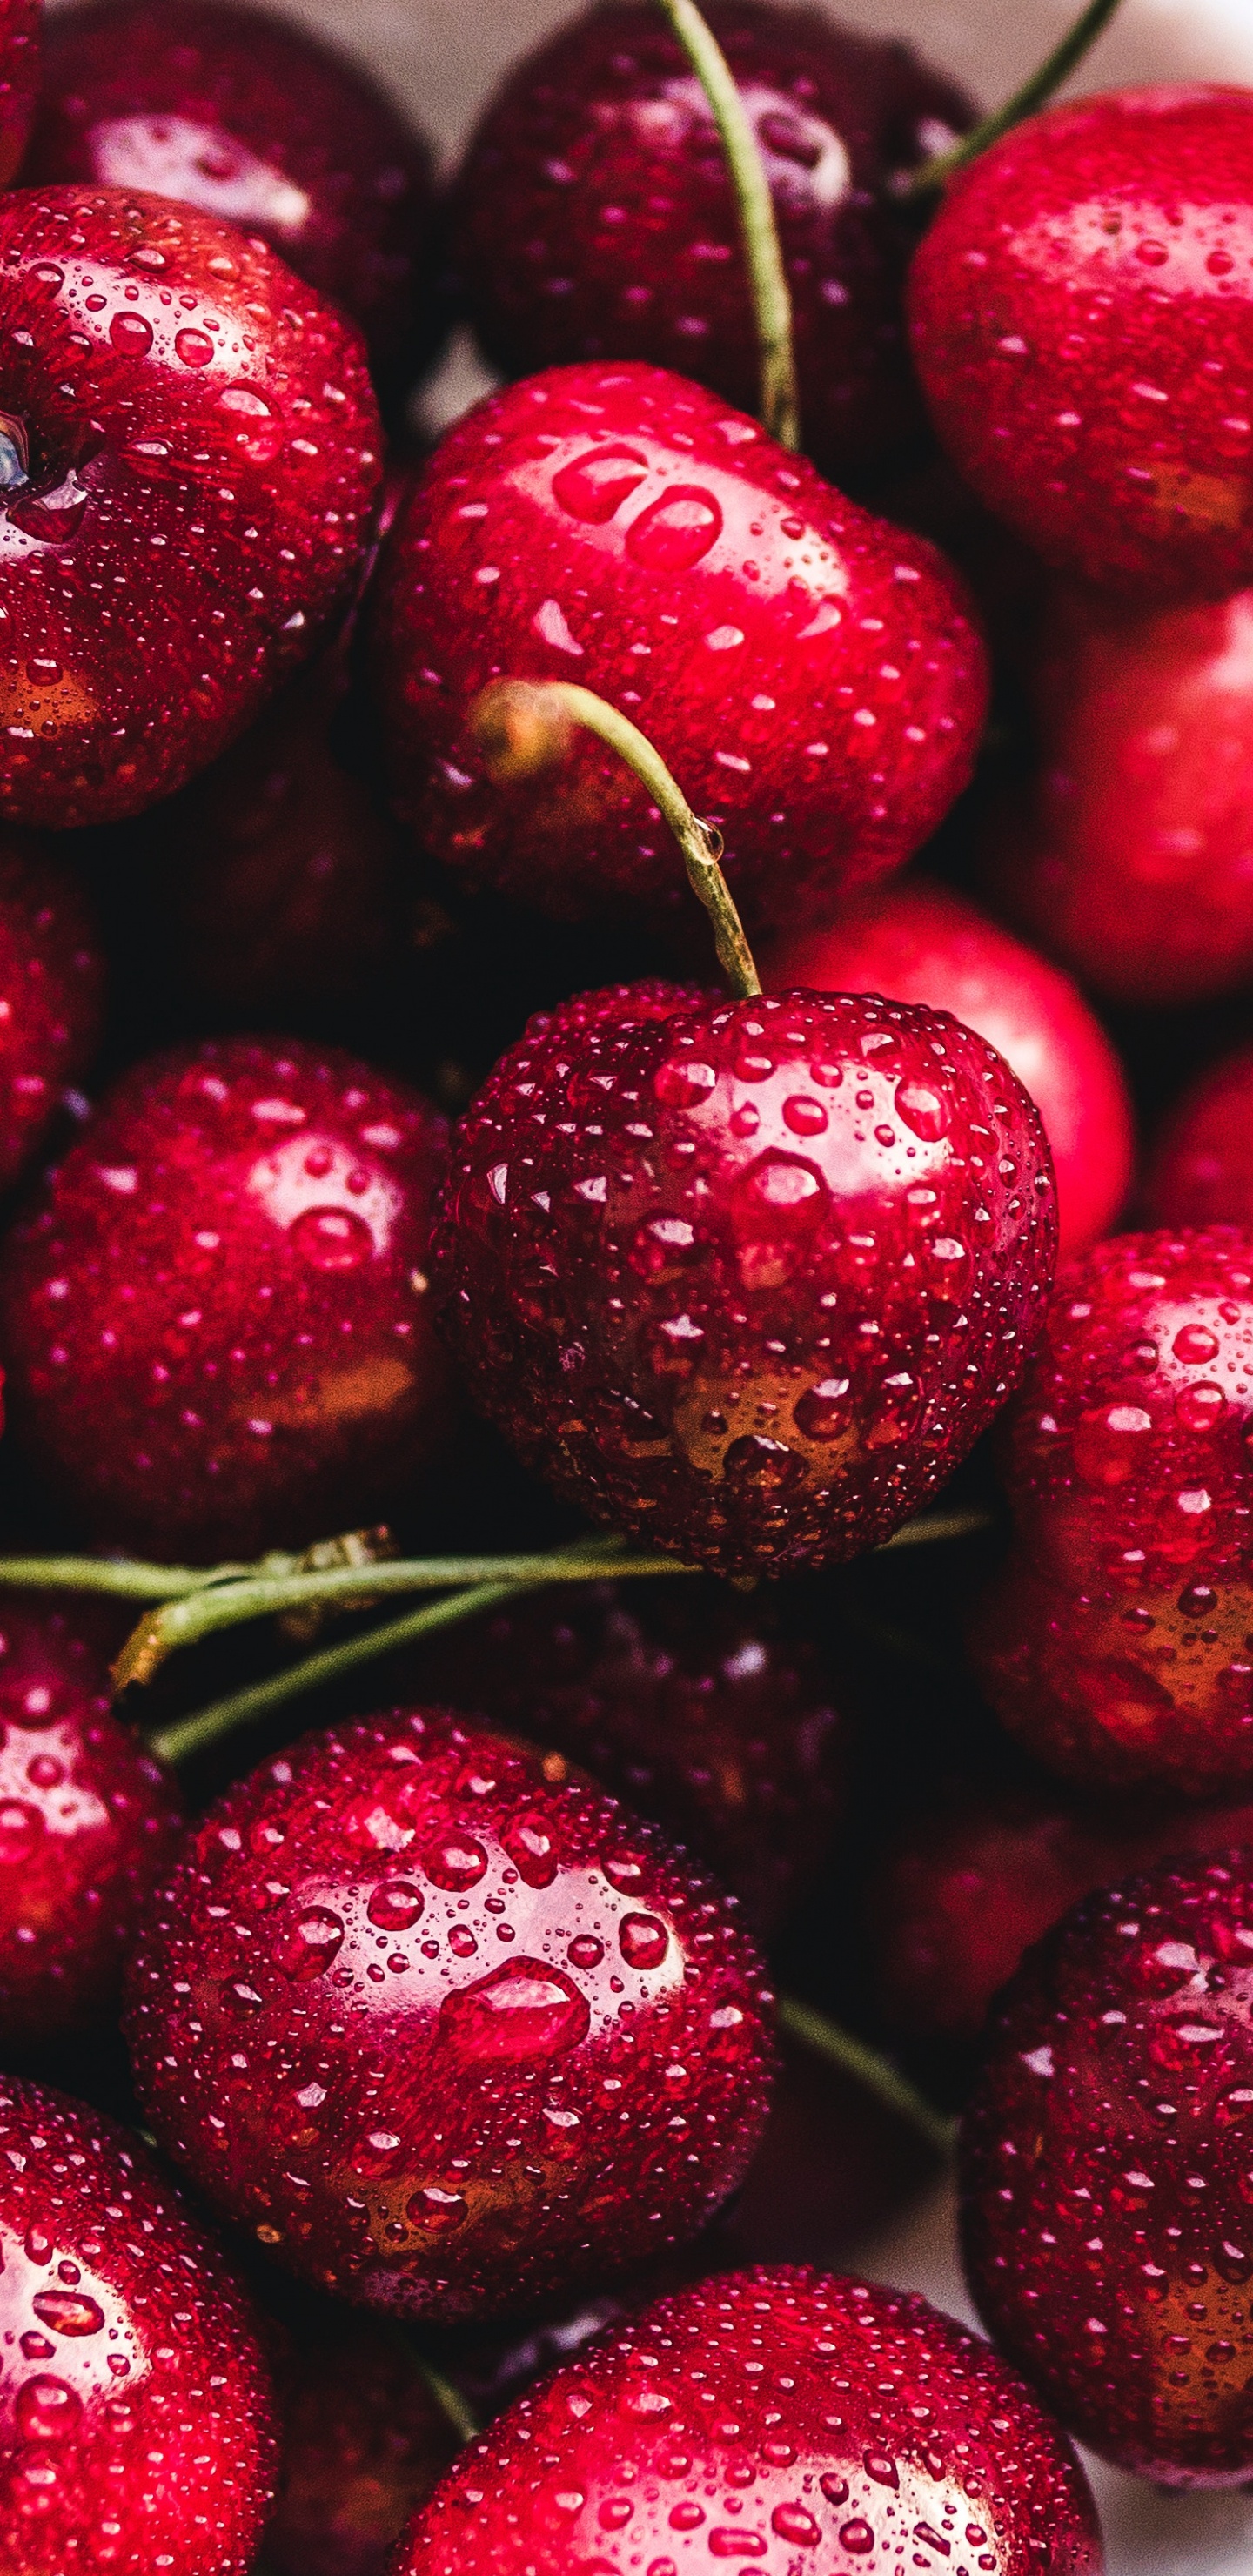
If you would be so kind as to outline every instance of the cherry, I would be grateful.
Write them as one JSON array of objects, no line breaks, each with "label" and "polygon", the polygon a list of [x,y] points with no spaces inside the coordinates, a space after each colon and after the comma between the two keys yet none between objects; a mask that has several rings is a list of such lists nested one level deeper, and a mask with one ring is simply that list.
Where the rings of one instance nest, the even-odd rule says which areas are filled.
[{"label": "cherry", "polygon": [[943,1014],[858,997],[794,994],[731,1002],[689,990],[627,987],[537,1018],[499,1064],[458,1129],[433,1254],[445,1320],[472,1394],[524,1458],[589,1514],[732,1575],[840,1561],[881,1540],[944,1482],[1015,1384],[1051,1274],[1055,1235],[1051,1165],[1037,1113],[996,1051]]},{"label": "cherry", "polygon": [[1129,1002],[1182,1002],[1237,988],[1253,973],[1253,875],[1250,871],[1248,817],[1253,790],[1253,590],[1216,603],[1146,611],[1081,592],[1058,589],[1053,597],[1033,678],[1044,753],[1029,815],[1001,831],[988,871],[999,900],[1097,989]]},{"label": "cherry", "polygon": [[0,322],[6,353],[0,444],[0,586],[8,688],[0,814],[13,821],[68,826],[127,816],[180,785],[238,733],[290,665],[306,657],[352,576],[379,476],[379,424],[356,333],[263,246],[196,211],[114,188],[20,190],[0,201]]},{"label": "cherry", "polygon": [[760,2268],[692,2287],[634,2317],[520,2401],[465,2450],[413,2526],[396,2560],[398,2576],[522,2576],[542,2564],[618,2576],[645,2565],[691,2576],[713,2561],[751,2559],[764,2576],[793,2576],[800,2566],[859,2567],[863,2559],[957,2550],[972,2569],[982,2553],[998,2576],[1100,2576],[1101,2551],[1092,2499],[1075,2455],[1016,2376],[977,2338],[915,2296],[801,2268]]},{"label": "cherry", "polygon": [[104,969],[98,934],[84,888],[73,870],[32,837],[0,834],[0,1188],[15,1180],[44,1140],[65,1088],[88,1069],[101,1033]]},{"label": "cherry", "polygon": [[[757,406],[757,345],[726,158],[703,91],[661,14],[636,0],[614,0],[591,16],[574,19],[513,68],[470,139],[451,198],[451,256],[462,297],[491,362],[510,375],[578,359],[641,359],[673,368],[749,412]],[[937,151],[973,120],[970,100],[902,43],[861,36],[806,7],[720,0],[704,12],[736,75],[767,170],[788,271],[806,447],[828,474],[864,468],[918,433],[922,412],[904,348],[903,281],[909,234],[889,195],[891,178]]]},{"label": "cherry", "polygon": [[264,2563],[271,2576],[386,2576],[395,2542],[449,2460],[455,2444],[449,2422],[434,2398],[402,2333],[384,2322],[342,2314],[313,2325],[301,2319],[284,2341],[274,2369],[282,2423],[282,2461],[275,2512],[266,2529]]},{"label": "cherry", "polygon": [[0,0],[0,185],[8,185],[16,175],[24,153],[38,95],[40,72],[40,0]]},{"label": "cherry", "polygon": [[1015,129],[958,176],[914,260],[911,285],[912,347],[933,418],[951,457],[981,497],[1058,567],[1150,602],[1223,595],[1253,575],[1253,93],[1198,84],[1116,92],[1067,103]]},{"label": "cherry", "polygon": [[829,909],[851,886],[897,865],[927,836],[969,778],[985,707],[984,657],[959,580],[927,544],[863,513],[722,401],[660,369],[630,364],[560,368],[489,397],[447,434],[414,487],[383,553],[374,615],[377,676],[399,805],[433,854],[460,875],[560,916],[682,903],[682,881],[648,795],[601,746],[581,743],[562,774],[522,790],[492,784],[470,715],[480,692],[498,674],[576,680],[610,699],[654,738],[698,810],[725,835],[727,876],[747,921],[797,924]]},{"label": "cherry", "polygon": [[69,2097],[8,2077],[0,2079],[0,2315],[0,2546],[6,2567],[27,2576],[118,2575],[243,2576],[253,2564],[271,2494],[275,2447],[268,2377],[246,2303],[230,2271],[145,2151],[117,2124]]},{"label": "cherry", "polygon": [[1131,1105],[1119,1060],[1105,1034],[1068,978],[993,923],[965,898],[938,884],[918,879],[877,890],[848,908],[833,927],[786,938],[762,961],[767,990],[803,986],[835,991],[876,992],[950,1012],[995,1046],[1035,1101],[1048,1135],[1057,1181],[1060,1252],[1067,1257],[1111,1229],[1130,1186],[1133,1145]]},{"label": "cherry", "polygon": [[125,1632],[83,1604],[72,1615],[9,1593],[0,1597],[0,2039],[8,2049],[36,2047],[87,2027],[115,2009],[138,1914],[169,1862],[183,1822],[179,1793],[168,1771],[147,1753],[132,1730],[111,1713],[108,1656]]},{"label": "cherry", "polygon": [[728,1901],[685,1856],[553,1756],[427,1710],[404,1710],[316,1735],[230,1789],[209,1812],[150,1911],[131,1969],[128,2024],[137,2080],[157,2133],[206,2193],[295,2270],[366,2305],[445,2319],[532,2305],[693,2235],[743,2175],[765,2118],[771,2050],[763,1970]]},{"label": "cherry", "polygon": [[1215,1859],[1180,1859],[1084,1900],[1026,1960],[993,2019],[981,2074],[964,2118],[961,2160],[964,2241],[969,2279],[990,2331],[1072,2430],[1103,2455],[1168,2487],[1246,2485],[1253,2462],[1253,2426],[1247,2389],[1253,2344],[1249,2321],[1248,2174],[1253,2075],[1245,1959],[1253,1941],[1253,1852],[1244,1848]]},{"label": "cherry", "polygon": [[1253,1236],[1232,1228],[1123,1235],[1096,1247],[1061,1275],[1037,1349],[1003,1424],[1005,1478],[1016,1526],[1015,1552],[978,1615],[974,1643],[979,1675],[1000,1717],[1039,1759],[1066,1776],[1097,1785],[1145,1781],[1203,1796],[1253,1777],[1253,1602],[1248,1563],[1253,1327]]},{"label": "cherry", "polygon": [[1176,1227],[1236,1224],[1253,1230],[1253,1048],[1243,1047],[1220,1060],[1187,1088],[1170,1111],[1155,1144],[1144,1183],[1145,1209],[1154,1222]]},{"label": "cherry", "polygon": [[445,1432],[447,1371],[426,1313],[429,1209],[443,1156],[443,1123],[417,1094],[338,1050],[292,1041],[236,1038],[173,1049],[134,1068],[117,1083],[0,1254],[0,1326],[15,1421],[38,1469],[112,1545],[240,1555],[372,1518],[431,1460]]},{"label": "cherry", "polygon": [[362,326],[375,369],[387,378],[416,357],[420,323],[428,327],[433,193],[429,151],[387,96],[360,68],[285,18],[223,0],[81,0],[48,22],[40,113],[27,173],[31,181],[148,192],[192,206],[268,243],[295,273]]}]

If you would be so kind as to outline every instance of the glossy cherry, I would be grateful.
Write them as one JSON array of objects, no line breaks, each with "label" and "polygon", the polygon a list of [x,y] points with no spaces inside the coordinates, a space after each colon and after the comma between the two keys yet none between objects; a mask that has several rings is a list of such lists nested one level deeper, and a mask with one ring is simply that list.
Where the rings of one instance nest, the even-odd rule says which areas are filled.
[{"label": "glossy cherry", "polygon": [[[567,24],[512,69],[472,136],[451,196],[451,256],[459,291],[490,361],[510,375],[576,359],[642,359],[675,369],[749,412],[758,404],[758,354],[738,221],[722,146],[701,86],[661,14],[636,0],[615,1]],[[905,350],[903,287],[909,234],[890,194],[893,178],[943,146],[974,119],[969,99],[903,44],[860,35],[809,7],[715,0],[705,14],[736,75],[768,174],[789,280],[805,446],[825,472],[842,477],[918,434],[922,411]]]},{"label": "glossy cherry", "polygon": [[694,2576],[721,2561],[749,2561],[767,2576],[790,2576],[811,2564],[834,2569],[928,2554],[1011,2576],[1099,2576],[1103,2559],[1091,2497],[1075,2456],[1020,2380],[979,2340],[916,2296],[798,2267],[758,2268],[690,2288],[648,2309],[527,2395],[465,2451],[414,2525],[396,2561],[396,2576],[520,2576],[542,2564],[618,2576],[646,2566]]},{"label": "glossy cherry", "polygon": [[226,2264],[138,2142],[111,2120],[61,2094],[6,2077],[0,2080],[0,2318],[0,2551],[6,2568],[30,2576],[148,2576],[246,2576],[256,2559],[276,2465],[271,2390],[247,2304]]},{"label": "glossy cherry", "polygon": [[1253,1497],[1253,1233],[1217,1228],[1115,1236],[1063,1271],[1023,1384],[1006,1413],[1002,1433],[1005,1479],[1015,1522],[1015,1548],[979,1613],[973,1642],[981,1679],[1000,1717],[1043,1763],[1091,1785],[1158,1782],[1200,1797],[1253,1778],[1253,1601],[1246,1534]]},{"label": "glossy cherry", "polygon": [[1112,1228],[1130,1184],[1134,1141],[1130,1100],[1119,1057],[1070,980],[948,887],[912,878],[859,898],[831,927],[783,940],[760,960],[766,989],[809,988],[873,993],[950,1012],[996,1047],[1036,1103],[1048,1137],[1057,1183],[1060,1254],[1066,1258]]},{"label": "glossy cherry", "polygon": [[443,1122],[419,1095],[341,1052],[294,1041],[234,1038],[171,1050],[131,1070],[111,1091],[0,1255],[0,1342],[9,1371],[13,1419],[38,1470],[107,1541],[157,1553],[246,1554],[371,1519],[433,1459],[447,1427],[447,1368],[429,1320],[426,1269],[430,1212],[444,1151]]},{"label": "glossy cherry", "polygon": [[114,188],[21,189],[0,201],[0,322],[6,353],[0,444],[0,707],[0,816],[59,827],[132,815],[203,767],[245,724],[287,669],[307,655],[353,577],[379,476],[380,425],[357,333],[264,247],[198,211]]},{"label": "glossy cherry", "polygon": [[456,2441],[449,2422],[426,2383],[408,2339],[388,2323],[341,2313],[313,2324],[299,2319],[274,2364],[283,2440],[277,2499],[265,2536],[264,2565],[272,2576],[386,2576],[394,2545],[452,2456]]},{"label": "glossy cherry", "polygon": [[0,834],[0,1188],[14,1181],[43,1141],[67,1086],[87,1071],[101,1035],[105,967],[98,932],[86,891],[75,871],[33,837]]},{"label": "glossy cherry", "polygon": [[41,14],[39,0],[0,0],[0,185],[8,185],[16,175],[23,156],[34,115],[40,77],[40,34]]},{"label": "glossy cherry", "polygon": [[382,89],[360,68],[285,17],[223,0],[82,0],[48,21],[39,117],[26,176],[41,186],[57,181],[149,192],[196,208],[266,242],[303,280],[360,324],[376,370],[386,377],[417,358],[421,326],[429,326],[433,186],[429,151]]},{"label": "glossy cherry", "polygon": [[1150,602],[1221,596],[1253,578],[1253,92],[1196,84],[1108,93],[1067,103],[1016,128],[957,177],[915,258],[911,286],[912,347],[933,418],[952,458],[982,499],[1060,568]]},{"label": "glossy cherry", "polygon": [[729,1002],[714,994],[640,985],[539,1016],[499,1064],[456,1132],[435,1247],[435,1282],[471,1394],[530,1464],[591,1515],[730,1574],[770,1573],[849,1558],[882,1539],[944,1482],[1015,1384],[1051,1277],[1056,1233],[1051,1165],[1038,1114],[995,1050],[942,1014],[870,998],[797,994]]},{"label": "glossy cherry", "polygon": [[1142,1190],[1147,1214],[1155,1223],[1176,1227],[1234,1224],[1253,1230],[1253,1048],[1243,1047],[1223,1058],[1188,1087],[1171,1109],[1155,1142]]},{"label": "glossy cherry", "polygon": [[445,436],[414,488],[383,553],[374,619],[378,682],[398,802],[428,848],[458,874],[564,918],[620,908],[666,910],[687,901],[672,845],[643,788],[600,743],[581,742],[561,769],[524,788],[490,784],[468,715],[479,692],[493,677],[576,680],[611,700],[650,735],[698,812],[724,833],[727,877],[748,922],[800,923],[830,910],[850,887],[894,867],[927,836],[969,778],[985,707],[984,655],[960,581],[926,543],[867,515],[725,403],[662,369],[629,363],[561,368],[489,397]]},{"label": "glossy cherry", "polygon": [[123,1969],[147,1896],[171,1862],[184,1821],[175,1781],[111,1709],[109,1658],[125,1631],[84,1604],[67,1614],[49,1602],[4,1592],[0,1597],[0,2041],[8,2051],[44,2046],[112,2014],[120,1998]]},{"label": "glossy cherry", "polygon": [[157,2134],[205,2192],[295,2270],[365,2305],[444,2318],[531,2307],[587,2279],[600,2280],[696,2232],[743,2175],[764,2122],[772,2048],[763,1969],[728,1900],[683,1853],[552,1756],[427,1710],[406,1709],[312,1737],[233,1788],[210,1810],[150,1912],[130,1974],[128,2025],[137,2080]]}]

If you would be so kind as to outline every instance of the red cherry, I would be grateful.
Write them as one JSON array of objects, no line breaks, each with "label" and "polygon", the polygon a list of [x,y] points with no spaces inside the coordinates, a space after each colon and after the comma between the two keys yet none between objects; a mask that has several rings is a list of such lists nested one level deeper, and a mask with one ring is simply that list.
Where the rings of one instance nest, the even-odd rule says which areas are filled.
[{"label": "red cherry", "polygon": [[0,1596],[0,2038],[8,2049],[36,2046],[88,2027],[115,2009],[138,1915],[152,1888],[169,1865],[183,1823],[180,1797],[170,1774],[145,1751],[137,1736],[111,1713],[108,1656],[125,1630],[81,1605],[72,1616],[8,1593]]},{"label": "red cherry", "polygon": [[[451,255],[462,296],[491,362],[513,376],[567,360],[632,358],[670,367],[751,412],[758,401],[758,351],[726,159],[703,92],[662,15],[634,0],[620,0],[564,27],[514,67],[471,138],[452,196]],[[892,177],[933,153],[974,119],[970,100],[902,43],[877,40],[826,22],[813,8],[718,0],[704,13],[734,69],[766,167],[788,272],[806,447],[826,473],[880,465],[885,451],[918,433],[921,409],[906,357],[902,304],[908,233],[888,194]]]},{"label": "red cherry", "polygon": [[47,22],[42,102],[27,174],[31,180],[144,191],[194,207],[267,243],[297,275],[361,325],[376,368],[387,374],[414,356],[417,325],[428,299],[433,190],[428,150],[386,95],[358,66],[286,19],[226,0],[82,0]]},{"label": "red cherry", "polygon": [[74,871],[32,838],[10,834],[0,836],[0,1186],[10,1185],[38,1149],[57,1111],[64,1087],[88,1069],[101,1035],[104,967],[97,928],[83,886]]},{"label": "red cherry", "polygon": [[766,988],[872,992],[950,1012],[997,1048],[1037,1105],[1049,1140],[1057,1179],[1060,1252],[1069,1256],[1112,1228],[1126,1196],[1132,1172],[1133,1128],[1127,1085],[1114,1048],[1070,981],[947,887],[916,880],[875,891],[848,909],[833,927],[783,940],[761,963]]},{"label": "red cherry", "polygon": [[627,363],[560,368],[488,398],[449,433],[417,482],[383,553],[376,602],[376,660],[396,791],[427,847],[459,874],[565,918],[620,907],[681,907],[686,898],[673,847],[643,788],[600,743],[582,742],[562,769],[524,790],[490,784],[468,715],[479,693],[496,675],[574,680],[608,697],[652,737],[698,811],[725,834],[727,879],[749,922],[803,922],[858,883],[898,864],[927,836],[969,778],[985,709],[984,657],[959,580],[930,547],[859,510],[725,403],[663,370]]},{"label": "red cherry", "polygon": [[1248,2185],[1253,2078],[1245,1961],[1253,1944],[1253,1852],[1245,1848],[1213,1861],[1179,1860],[1085,1900],[1028,1957],[994,2018],[981,2076],[964,2118],[961,2166],[965,2251],[970,2282],[990,2331],[1077,2436],[1120,2465],[1172,2487],[1246,2485],[1253,2461],[1248,2385],[1253,2349],[1249,2318]]},{"label": "red cherry", "polygon": [[1248,817],[1253,791],[1253,590],[1215,604],[1143,612],[1088,594],[1057,590],[1033,678],[1044,753],[1030,815],[1002,830],[988,869],[999,899],[1097,989],[1129,1002],[1174,1003],[1235,989],[1253,972],[1253,874],[1250,870]]},{"label": "red cherry", "polygon": [[1221,1059],[1185,1091],[1168,1115],[1155,1147],[1144,1183],[1145,1210],[1154,1222],[1176,1227],[1234,1224],[1253,1230],[1253,1048],[1244,1047]]},{"label": "red cherry", "polygon": [[771,2052],[762,1968],[727,1899],[661,1836],[550,1757],[430,1711],[404,1710],[315,1736],[230,1789],[209,1813],[149,1915],[130,1973],[129,2032],[139,2087],[158,2133],[205,2191],[296,2270],[366,2305],[447,2318],[533,2305],[693,2235],[742,2176],[765,2121]]},{"label": "red cherry", "polygon": [[10,676],[0,815],[59,827],[130,815],[179,785],[237,734],[289,666],[306,656],[354,572],[379,474],[379,422],[356,334],[261,245],[190,209],[115,189],[21,189],[0,202],[0,323],[6,354],[0,445],[0,520],[6,539],[0,585]]},{"label": "red cherry", "polygon": [[24,154],[40,84],[40,34],[41,16],[39,0],[0,0],[0,185],[8,185],[16,175]]},{"label": "red cherry", "polygon": [[734,1002],[672,987],[669,1018],[658,1018],[655,988],[627,988],[533,1020],[458,1127],[434,1258],[447,1324],[473,1395],[531,1465],[590,1514],[734,1575],[841,1561],[884,1538],[944,1482],[1015,1384],[1052,1271],[1055,1231],[1051,1166],[1038,1114],[994,1049],[949,1019],[917,1006],[803,993]]},{"label": "red cherry", "polygon": [[801,2268],[751,2270],[692,2287],[646,2310],[524,2397],[463,2453],[413,2526],[397,2558],[395,2576],[518,2576],[541,2565],[619,2576],[644,2566],[703,2576],[711,2561],[750,2562],[766,2576],[790,2576],[810,2564],[827,2569],[958,2547],[972,2569],[982,2551],[1001,2576],[1099,2576],[1102,2560],[1093,2504],[1075,2455],[1019,2380],[978,2339],[915,2296]]},{"label": "red cherry", "polygon": [[145,2151],[113,2121],[62,2095],[7,2077],[0,2081],[0,2319],[0,2548],[5,2566],[24,2575],[143,2576],[241,2576],[253,2565],[272,2492],[275,2446],[269,2383],[248,2309],[232,2274]]},{"label": "red cherry", "polygon": [[14,1414],[37,1468],[108,1541],[159,1552],[240,1553],[307,1538],[375,1516],[429,1461],[445,1431],[447,1371],[427,1316],[428,1215],[443,1154],[443,1123],[417,1094],[335,1049],[239,1038],[172,1050],[133,1069],[115,1086],[0,1256],[0,1313]]},{"label": "red cherry", "polygon": [[1000,1717],[1040,1760],[1071,1778],[1099,1785],[1146,1780],[1202,1797],[1253,1776],[1253,1597],[1248,1564],[1253,1398],[1248,1366],[1253,1339],[1253,1234],[1219,1228],[1123,1235],[1096,1247],[1061,1275],[1040,1340],[1003,1425],[1005,1477],[1016,1525],[1016,1550],[979,1613],[973,1644],[981,1680]]},{"label": "red cherry", "polygon": [[282,2463],[275,2511],[266,2531],[264,2564],[271,2576],[386,2576],[393,2548],[408,2521],[447,2465],[455,2445],[448,2420],[430,2391],[403,2334],[385,2323],[341,2313],[314,2328],[301,2320],[276,2361],[276,2383],[282,2423]]},{"label": "red cherry", "polygon": [[1253,93],[1199,85],[1114,92],[1065,104],[1016,128],[959,175],[915,258],[910,292],[913,350],[933,417],[951,457],[981,497],[1058,567],[1150,602],[1223,595],[1253,575]]}]

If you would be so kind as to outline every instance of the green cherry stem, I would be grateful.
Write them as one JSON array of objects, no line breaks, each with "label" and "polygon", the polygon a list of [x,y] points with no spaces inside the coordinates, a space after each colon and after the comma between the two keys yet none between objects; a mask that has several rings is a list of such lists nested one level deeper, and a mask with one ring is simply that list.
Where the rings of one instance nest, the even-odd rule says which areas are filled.
[{"label": "green cherry stem", "polygon": [[1115,14],[1121,0],[1091,0],[1059,43],[1011,97],[952,145],[908,174],[900,182],[896,193],[907,200],[943,189],[955,175],[1018,124],[1044,106],[1080,62]]},{"label": "green cherry stem", "polygon": [[245,1562],[197,1569],[122,1560],[73,1556],[8,1557],[0,1561],[0,1583],[4,1588],[70,1590],[144,1602],[161,1602],[198,1591],[219,1582],[249,1577],[258,1570]]},{"label": "green cherry stem", "polygon": [[729,64],[694,0],[660,0],[661,6],[705,94],[719,132],[735,198],[754,311],[760,370],[760,416],[766,431],[787,449],[799,450],[801,443],[798,392],[793,343],[791,299],[768,180],[755,132]]},{"label": "green cherry stem", "polygon": [[842,2027],[816,2008],[784,1993],[777,1998],[777,2019],[781,2032],[846,2075],[912,2129],[936,2153],[946,2158],[952,2153],[957,2133],[958,2121],[939,2111],[886,2056]]}]

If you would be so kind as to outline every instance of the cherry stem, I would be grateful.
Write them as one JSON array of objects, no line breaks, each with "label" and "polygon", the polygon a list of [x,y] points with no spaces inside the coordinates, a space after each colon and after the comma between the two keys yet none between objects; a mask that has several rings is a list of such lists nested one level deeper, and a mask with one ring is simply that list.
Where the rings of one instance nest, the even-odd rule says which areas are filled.
[{"label": "cherry stem", "polygon": [[1001,107],[993,111],[958,141],[902,178],[895,193],[908,200],[944,188],[950,179],[1008,132],[1043,106],[1084,58],[1088,50],[1114,16],[1121,0],[1090,0],[1058,45]]},{"label": "cherry stem", "polygon": [[477,2437],[481,2428],[471,2408],[459,2389],[424,2353],[414,2350],[414,2359],[418,2373],[448,2426],[462,2447]]},{"label": "cherry stem", "polygon": [[557,765],[568,753],[571,726],[587,729],[618,754],[650,794],[678,842],[691,886],[712,921],[717,957],[733,993],[742,999],[757,996],[762,988],[740,918],[721,868],[722,835],[697,817],[654,745],[626,715],[590,690],[566,681],[501,680],[484,688],[471,711],[471,725],[492,780],[506,786]]},{"label": "cherry stem", "polygon": [[754,311],[759,358],[761,420],[768,433],[787,449],[797,452],[802,444],[793,339],[791,298],[768,179],[755,132],[729,64],[694,0],[659,0],[665,14],[704,92],[719,132],[736,203]]},{"label": "cherry stem", "polygon": [[933,2151],[946,2158],[951,2155],[958,2131],[958,2120],[939,2111],[886,2056],[839,2025],[820,2010],[790,1995],[780,1994],[775,2008],[781,2032],[849,2077],[914,2130]]}]

